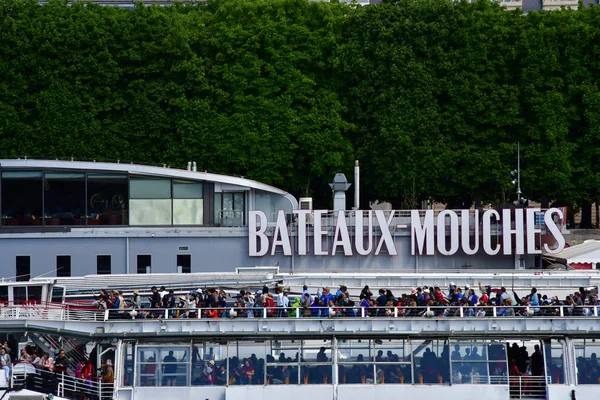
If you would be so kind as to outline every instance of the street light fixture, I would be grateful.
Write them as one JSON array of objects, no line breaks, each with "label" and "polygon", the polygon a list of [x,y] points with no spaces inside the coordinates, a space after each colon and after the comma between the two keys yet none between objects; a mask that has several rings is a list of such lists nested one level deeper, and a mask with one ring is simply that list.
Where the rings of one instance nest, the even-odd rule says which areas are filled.
[{"label": "street light fixture", "polygon": [[510,174],[514,178],[511,182],[512,184],[517,186],[517,192],[516,190],[517,198],[517,203],[520,204],[522,203],[521,193],[520,178],[520,143],[518,143],[517,165],[517,169],[516,170],[512,170]]}]

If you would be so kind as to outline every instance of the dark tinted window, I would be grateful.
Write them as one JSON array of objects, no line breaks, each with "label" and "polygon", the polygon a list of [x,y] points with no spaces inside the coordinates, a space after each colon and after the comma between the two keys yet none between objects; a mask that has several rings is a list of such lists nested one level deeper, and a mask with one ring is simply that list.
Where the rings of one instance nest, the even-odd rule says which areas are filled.
[{"label": "dark tinted window", "polygon": [[29,281],[31,272],[30,267],[31,265],[30,260],[30,256],[16,256],[16,281]]},{"label": "dark tinted window", "polygon": [[97,258],[97,273],[98,275],[107,274],[111,274],[111,256],[109,255],[98,255]]},{"label": "dark tinted window", "polygon": [[177,255],[177,272],[181,271],[181,273],[191,273],[191,255],[187,254],[181,254]]},{"label": "dark tinted window", "polygon": [[61,303],[63,302],[64,288],[62,287],[53,287],[52,292],[51,302]]},{"label": "dark tinted window", "polygon": [[9,301],[8,300],[8,287],[6,286],[0,286],[0,303]]},{"label": "dark tinted window", "polygon": [[138,255],[137,258],[137,273],[140,274],[151,273],[151,255]]},{"label": "dark tinted window", "polygon": [[13,290],[13,299],[15,303],[19,304],[27,300],[27,290],[25,286],[21,286],[19,287],[14,287]]},{"label": "dark tinted window", "polygon": [[71,275],[71,256],[67,255],[60,255],[62,256],[57,256],[57,269],[56,273],[57,277],[70,277]]},{"label": "dark tinted window", "polygon": [[42,286],[29,286],[28,289],[28,299],[29,301],[33,301],[40,302],[42,298]]}]

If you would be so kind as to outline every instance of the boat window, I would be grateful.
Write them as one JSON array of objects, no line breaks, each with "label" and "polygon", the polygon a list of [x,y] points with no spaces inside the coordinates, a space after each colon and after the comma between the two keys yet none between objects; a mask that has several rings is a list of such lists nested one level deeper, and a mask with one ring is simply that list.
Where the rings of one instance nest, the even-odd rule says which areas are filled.
[{"label": "boat window", "polygon": [[265,382],[265,370],[266,346],[265,341],[231,341],[228,345],[228,351],[230,362],[231,373],[236,380],[236,384],[249,385],[263,385]]},{"label": "boat window", "polygon": [[203,225],[204,202],[203,197],[203,184],[198,182],[183,181],[179,180],[173,180],[173,225]]},{"label": "boat window", "polygon": [[355,339],[351,340],[343,340],[338,343],[338,362],[340,366],[338,369],[339,384],[358,384],[373,383],[374,370],[374,366],[372,362],[373,358],[373,344],[371,340],[361,339]]},{"label": "boat window", "polygon": [[8,297],[8,287],[6,286],[0,286],[0,303],[3,303],[8,302],[9,298]]},{"label": "boat window", "polygon": [[135,344],[134,342],[125,342],[123,345],[123,381],[122,383],[124,387],[128,387],[133,386],[134,371],[135,359],[135,354],[134,350]]},{"label": "boat window", "polygon": [[172,225],[171,179],[132,177],[131,176],[130,182],[130,225]]},{"label": "boat window", "polygon": [[413,372],[414,370],[414,379],[415,383],[424,384],[449,384],[450,380],[449,367],[449,351],[447,341],[440,339],[435,339],[431,340],[420,340],[412,341],[412,357],[414,360]]},{"label": "boat window", "polygon": [[58,257],[57,255],[56,268],[57,268],[56,272],[56,276],[59,277],[70,277],[71,275],[71,256],[69,255],[59,255]]},{"label": "boat window", "polygon": [[44,221],[45,225],[84,225],[86,212],[85,177],[85,173],[73,172],[45,172],[44,177]]},{"label": "boat window", "polygon": [[98,255],[97,258],[97,274],[100,275],[105,275],[103,274],[110,275],[111,273],[111,255]]},{"label": "boat window", "polygon": [[138,255],[137,258],[137,273],[140,274],[147,274],[151,273],[151,255]]},{"label": "boat window", "polygon": [[577,384],[598,384],[600,377],[600,367],[598,357],[600,353],[600,336],[599,338],[589,339],[573,339],[572,342],[575,349],[575,354],[577,365]]},{"label": "boat window", "polygon": [[27,293],[28,301],[40,302],[42,299],[42,286],[29,286],[27,289]]},{"label": "boat window", "polygon": [[292,214],[292,205],[288,199],[281,195],[260,190],[255,190],[255,199],[254,210],[259,210],[264,212],[267,216],[269,220],[275,220],[277,216],[279,210],[283,210],[287,214]]},{"label": "boat window", "polygon": [[221,226],[243,226],[245,217],[244,219],[245,192],[227,192],[219,195],[220,196],[215,196],[215,210],[219,210],[219,222]]},{"label": "boat window", "polygon": [[41,225],[43,216],[42,203],[43,192],[42,171],[4,171],[2,174],[1,191],[2,197],[2,224],[11,226],[28,225]]},{"label": "boat window", "polygon": [[191,255],[189,254],[178,254],[177,257],[177,272],[180,273],[191,273]]},{"label": "boat window", "polygon": [[16,256],[16,281],[29,281],[31,277],[31,260],[30,256]]},{"label": "boat window", "polygon": [[27,291],[25,286],[15,286],[17,287],[13,287],[13,299],[15,303],[16,304],[20,304],[26,301],[27,299]]},{"label": "boat window", "polygon": [[[544,343],[544,354],[546,365],[546,374],[551,384],[565,384],[564,344],[564,343],[556,339],[549,340]],[[577,382],[580,384],[585,384],[586,379],[581,382]],[[574,348],[578,348],[579,343],[576,343]],[[579,368],[578,371],[582,371]],[[590,357],[591,359],[591,352]]]},{"label": "boat window", "polygon": [[192,361],[191,384],[194,386],[202,386],[211,385],[224,386],[229,382],[234,384],[240,380],[239,376],[227,372],[234,368],[238,363],[237,359],[233,362],[229,363],[230,367],[228,369],[227,348],[227,344],[209,341],[194,341],[192,348]]},{"label": "boat window", "polygon": [[307,340],[303,341],[300,354],[300,362],[301,376],[300,384],[332,384],[332,362],[331,341],[327,339],[323,340]]},{"label": "boat window", "polygon": [[87,177],[87,225],[128,225],[128,203],[129,199],[128,190],[128,176],[125,174],[105,174],[89,173]]},{"label": "boat window", "polygon": [[266,357],[267,372],[267,383],[272,385],[283,384],[297,384],[300,380],[300,372],[298,354],[299,354],[301,341],[294,341],[296,340],[286,341],[275,340],[268,342],[270,348]]},{"label": "boat window", "polygon": [[65,288],[57,286],[58,287],[53,287],[52,291],[51,302],[56,303],[62,303],[63,301]]},{"label": "boat window", "polygon": [[450,354],[452,374],[452,384],[506,384],[507,367],[506,358],[506,347],[504,343],[485,340],[472,340],[468,341],[453,341]]},{"label": "boat window", "polygon": [[137,350],[138,386],[189,386],[190,376],[190,346],[162,346],[158,347],[150,346],[138,346]]}]

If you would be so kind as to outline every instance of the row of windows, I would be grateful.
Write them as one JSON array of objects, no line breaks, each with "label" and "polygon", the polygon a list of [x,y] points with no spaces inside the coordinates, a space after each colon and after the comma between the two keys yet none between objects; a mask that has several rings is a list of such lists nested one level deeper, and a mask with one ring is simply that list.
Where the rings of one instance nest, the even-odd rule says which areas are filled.
[{"label": "row of windows", "polygon": [[[16,256],[16,271],[15,275],[17,281],[29,281],[31,278],[31,256],[20,255],[22,256]],[[72,276],[71,265],[71,255],[58,255],[56,258],[56,277],[68,277]],[[96,255],[96,273],[99,275],[107,275],[112,273],[112,255]],[[137,255],[137,274],[147,274],[152,273],[152,255]],[[191,254],[178,254],[176,259],[177,263],[177,273],[191,273]]]},{"label": "row of windows", "polygon": [[[134,225],[138,226],[151,225],[200,225],[225,222],[231,226],[244,225],[245,192],[215,193],[213,197],[203,183],[174,179],[74,171],[68,172],[25,170],[27,171],[3,171],[0,175],[0,186],[2,225],[10,226],[37,225]],[[204,215],[205,200],[213,202],[215,215]]]},{"label": "row of windows", "polygon": [[[516,375],[525,376],[523,389],[526,393],[542,378],[553,384],[570,384],[565,379],[565,349],[563,339],[528,340],[454,339],[440,337],[429,339],[338,339],[336,347],[329,338],[322,340],[204,340],[193,339],[191,343],[125,342],[122,361],[123,371],[122,386],[203,386],[297,384],[332,384],[336,378],[338,384],[483,384],[517,384]],[[600,346],[597,339],[571,339],[577,366],[576,384],[600,384],[599,363]],[[528,381],[531,374],[534,380]]]}]

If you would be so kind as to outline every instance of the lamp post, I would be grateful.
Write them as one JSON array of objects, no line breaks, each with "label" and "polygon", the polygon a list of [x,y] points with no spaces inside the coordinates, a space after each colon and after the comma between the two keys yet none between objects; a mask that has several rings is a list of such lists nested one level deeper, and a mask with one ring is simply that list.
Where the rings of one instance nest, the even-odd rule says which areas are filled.
[{"label": "lamp post", "polygon": [[518,169],[511,171],[511,176],[515,177],[516,178],[512,180],[512,183],[516,185],[517,189],[516,191],[517,197],[517,203],[520,204],[522,199],[521,197],[522,191],[521,193],[520,178],[520,144],[518,141],[517,156],[517,168]]},{"label": "lamp post", "polygon": [[[520,141],[517,144],[517,169],[510,172],[513,177],[512,184],[516,185],[517,203],[517,207],[527,207],[527,199],[523,199],[521,190],[520,181]],[[523,269],[525,268],[523,256],[518,257],[515,253],[515,269]]]}]

